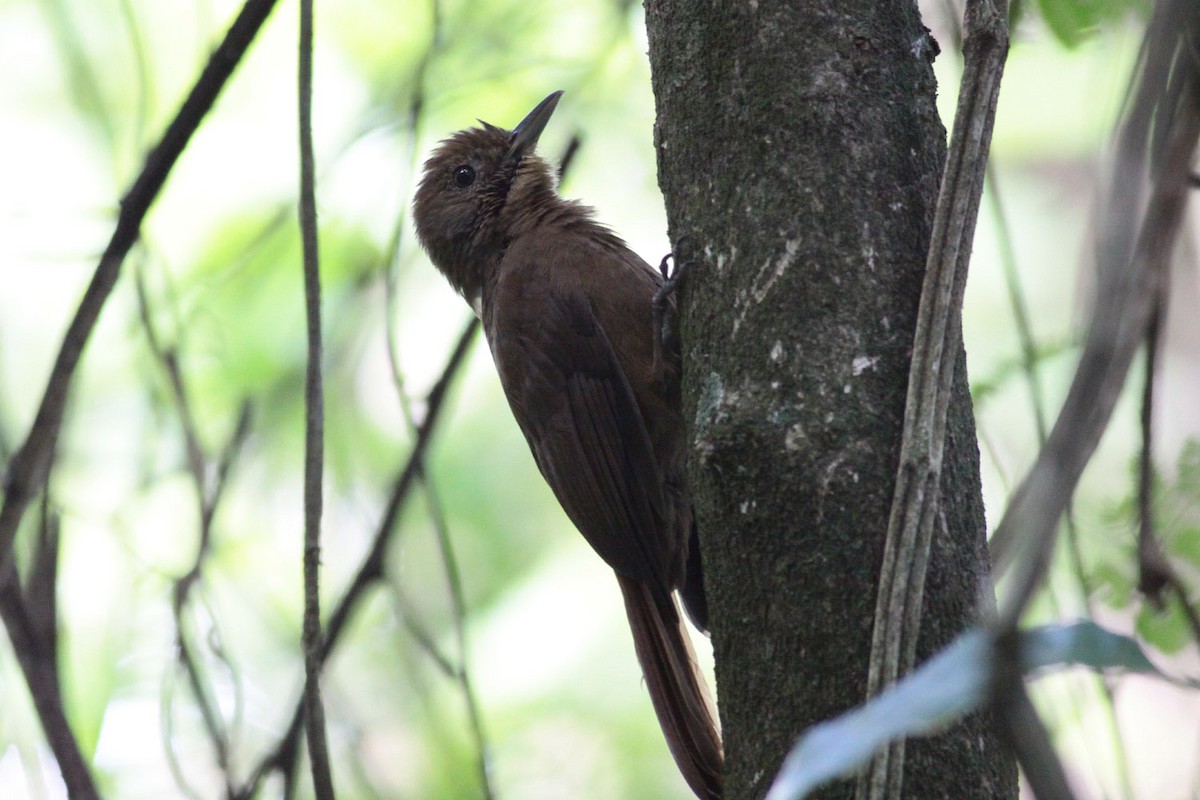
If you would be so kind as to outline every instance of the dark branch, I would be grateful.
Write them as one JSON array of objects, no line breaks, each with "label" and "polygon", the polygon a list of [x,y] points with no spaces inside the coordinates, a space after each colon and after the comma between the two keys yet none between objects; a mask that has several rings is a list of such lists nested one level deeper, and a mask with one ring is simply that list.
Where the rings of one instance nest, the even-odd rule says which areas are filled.
[{"label": "dark branch", "polygon": [[[1104,240],[1097,243],[1098,288],[1095,306],[1077,372],[1048,441],[1013,498],[992,539],[993,560],[999,573],[1012,561],[1017,573],[1000,614],[1002,628],[1014,628],[1046,572],[1062,513],[1109,420],[1135,352],[1145,335],[1155,297],[1174,246],[1188,193],[1188,178],[1200,130],[1200,70],[1188,54],[1200,36],[1200,22],[1187,2],[1169,0],[1159,5],[1145,38],[1142,69],[1118,143],[1116,168],[1107,212],[1098,227]],[[1149,176],[1149,196],[1144,199],[1136,190]]]},{"label": "dark branch", "polygon": [[1154,391],[1163,322],[1166,312],[1166,302],[1169,295],[1166,284],[1169,279],[1169,270],[1164,270],[1163,281],[1154,298],[1145,335],[1145,370],[1140,421],[1142,448],[1139,464],[1138,487],[1137,491],[1139,518],[1137,547],[1139,576],[1138,589],[1154,606],[1161,609],[1163,605],[1162,591],[1170,582],[1170,568],[1157,540],[1154,513],[1155,479],[1153,443]]},{"label": "dark branch", "polygon": [[70,384],[84,348],[105,303],[118,278],[123,260],[139,238],[142,221],[162,188],[166,178],[275,5],[275,0],[248,0],[240,12],[157,145],[149,152],[143,169],[122,200],[115,229],[61,345],[29,435],[8,463],[4,480],[5,501],[0,509],[0,585],[15,577],[15,570],[9,570],[12,546],[20,522],[29,503],[44,487],[60,429]]},{"label": "dark branch", "polygon": [[305,388],[304,544],[303,557],[304,607],[302,636],[305,668],[304,715],[314,793],[318,800],[334,800],[335,796],[320,690],[322,636],[319,605],[320,535],[323,497],[324,420],[318,231],[315,198],[315,175],[312,132],[312,98],[313,0],[300,0],[299,85],[300,191],[299,220],[302,238],[307,340],[307,362]]},{"label": "dark branch", "polygon": [[11,562],[0,568],[11,574],[0,576],[0,611],[17,661],[21,668],[48,744],[58,763],[70,798],[81,800],[100,800],[100,795],[65,713],[57,661],[57,626],[56,611],[58,538],[59,530],[57,518],[43,501],[41,526],[26,596],[23,596],[15,565]]},{"label": "dark branch", "polygon": [[991,541],[997,577],[1010,562],[1015,573],[998,614],[985,605],[980,615],[991,619],[996,643],[991,703],[1000,730],[1010,742],[1037,797],[1047,799],[1072,797],[1052,747],[1020,680],[1015,642],[1021,616],[1044,579],[1056,541],[1059,524],[1081,474],[1107,426],[1137,348],[1156,324],[1153,312],[1161,293],[1189,191],[1189,177],[1200,131],[1200,67],[1193,56],[1200,37],[1200,20],[1187,0],[1166,0],[1158,4],[1144,37],[1138,73],[1118,138],[1114,172],[1104,214],[1097,227],[1097,293],[1086,341],[1072,385],[1058,417],[1031,470],[1016,491]]},{"label": "dark branch", "polygon": [[[234,785],[230,758],[229,735],[205,680],[200,658],[186,631],[185,614],[193,588],[201,580],[203,566],[212,548],[212,521],[230,469],[249,432],[250,408],[248,403],[243,403],[231,437],[220,455],[213,481],[208,480],[209,459],[198,435],[187,388],[176,351],[164,345],[154,325],[143,270],[134,272],[139,316],[150,350],[162,368],[169,384],[171,399],[180,422],[189,472],[196,495],[199,536],[193,563],[185,573],[175,580],[172,589],[172,616],[175,629],[176,659],[186,678],[188,687],[197,706],[225,785],[226,795],[232,793]],[[193,798],[199,795],[186,783],[186,777],[180,768],[168,737],[167,752],[180,787]],[[171,705],[166,705],[166,713],[169,726]]]},{"label": "dark branch", "polygon": [[8,462],[3,478],[4,500],[0,510],[0,609],[30,689],[38,715],[72,797],[91,798],[99,796],[65,717],[59,688],[54,646],[41,641],[26,611],[12,549],[20,523],[31,501],[44,490],[51,468],[71,382],[83,351],[105,303],[117,281],[123,261],[140,236],[141,225],[170,172],[274,6],[276,0],[248,0],[156,146],[148,154],[143,169],[121,201],[115,229],[62,341],[29,434]]},{"label": "dark branch", "polygon": [[1016,755],[1036,800],[1073,800],[1074,796],[1071,791],[1061,764],[1056,755],[1048,733],[1037,712],[1026,689],[1020,665],[1020,635],[1015,629],[998,637],[993,644],[992,669],[992,683],[989,694],[992,705],[992,712],[1002,738]]},{"label": "dark branch", "polygon": [[[442,413],[450,383],[460,371],[466,355],[480,327],[477,319],[472,318],[464,329],[438,380],[432,388],[426,400],[427,414],[418,426],[416,438],[408,458],[394,481],[390,496],[377,528],[370,548],[328,620],[320,654],[320,664],[324,664],[337,646],[351,618],[368,590],[384,576],[384,556],[391,541],[399,514],[419,477],[426,449]],[[234,796],[235,800],[249,800],[269,773],[279,770],[288,786],[293,783],[299,736],[303,728],[303,701],[295,708],[288,726],[277,745],[262,759],[245,784]]]}]

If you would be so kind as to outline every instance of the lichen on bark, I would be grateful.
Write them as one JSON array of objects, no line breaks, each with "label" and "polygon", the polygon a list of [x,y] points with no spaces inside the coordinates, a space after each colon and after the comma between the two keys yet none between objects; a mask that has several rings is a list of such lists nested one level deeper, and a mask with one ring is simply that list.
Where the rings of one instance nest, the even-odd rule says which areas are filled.
[{"label": "lichen on bark", "polygon": [[[913,330],[945,146],[931,62],[936,49],[911,2],[693,4],[657,0],[645,3],[657,113],[655,136],[671,238],[688,270],[680,297],[684,360],[684,408],[692,439],[689,474],[702,537],[731,800],[762,797],[786,751],[803,729],[863,702],[875,596],[899,447]],[[969,622],[986,560],[976,441],[963,354],[959,353],[943,475],[941,521],[933,545],[918,659],[946,643]],[[950,734],[909,747],[905,796],[1015,798],[1015,768],[977,717]],[[850,784],[838,784],[822,796],[849,797]]]}]

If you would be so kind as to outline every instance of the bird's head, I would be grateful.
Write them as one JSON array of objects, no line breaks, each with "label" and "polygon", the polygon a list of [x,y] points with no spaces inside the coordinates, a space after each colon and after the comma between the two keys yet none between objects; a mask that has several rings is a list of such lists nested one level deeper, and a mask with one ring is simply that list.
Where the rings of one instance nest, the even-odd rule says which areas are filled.
[{"label": "bird's head", "polygon": [[523,231],[523,226],[534,224],[538,207],[555,197],[555,175],[550,165],[533,151],[563,92],[555,91],[538,104],[511,132],[481,121],[481,127],[462,130],[442,142],[424,164],[424,174],[414,200],[414,218],[418,237],[431,259],[459,292],[472,301],[479,295],[484,271],[496,263],[509,242]]}]

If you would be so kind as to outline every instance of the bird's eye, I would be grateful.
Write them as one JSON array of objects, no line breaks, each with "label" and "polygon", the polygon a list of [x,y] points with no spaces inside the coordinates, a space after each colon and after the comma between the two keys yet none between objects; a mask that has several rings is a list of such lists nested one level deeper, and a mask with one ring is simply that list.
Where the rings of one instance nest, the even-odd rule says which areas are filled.
[{"label": "bird's eye", "polygon": [[475,181],[476,173],[474,169],[469,165],[461,165],[454,170],[454,183],[460,188],[464,188],[469,186]]}]

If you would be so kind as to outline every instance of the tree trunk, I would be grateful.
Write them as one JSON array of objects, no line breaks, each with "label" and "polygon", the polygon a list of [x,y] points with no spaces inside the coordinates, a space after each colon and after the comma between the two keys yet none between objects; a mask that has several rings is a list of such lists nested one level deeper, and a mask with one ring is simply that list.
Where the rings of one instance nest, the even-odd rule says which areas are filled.
[{"label": "tree trunk", "polygon": [[[647,23],[657,111],[656,146],[672,241],[688,270],[681,295],[684,351],[684,412],[691,428],[690,478],[701,535],[727,761],[727,798],[761,798],[790,746],[807,727],[864,702],[876,590],[898,456],[910,353],[923,270],[945,150],[931,63],[936,49],[911,2],[796,3],[779,0],[701,4],[646,0]],[[986,563],[985,534],[973,416],[961,352],[948,425],[940,520],[933,542],[918,657],[926,658],[969,624]],[[904,795],[915,798],[1015,798],[1017,771],[984,720],[976,717],[942,737],[908,745]],[[853,784],[841,781],[820,796],[850,797]]]}]

